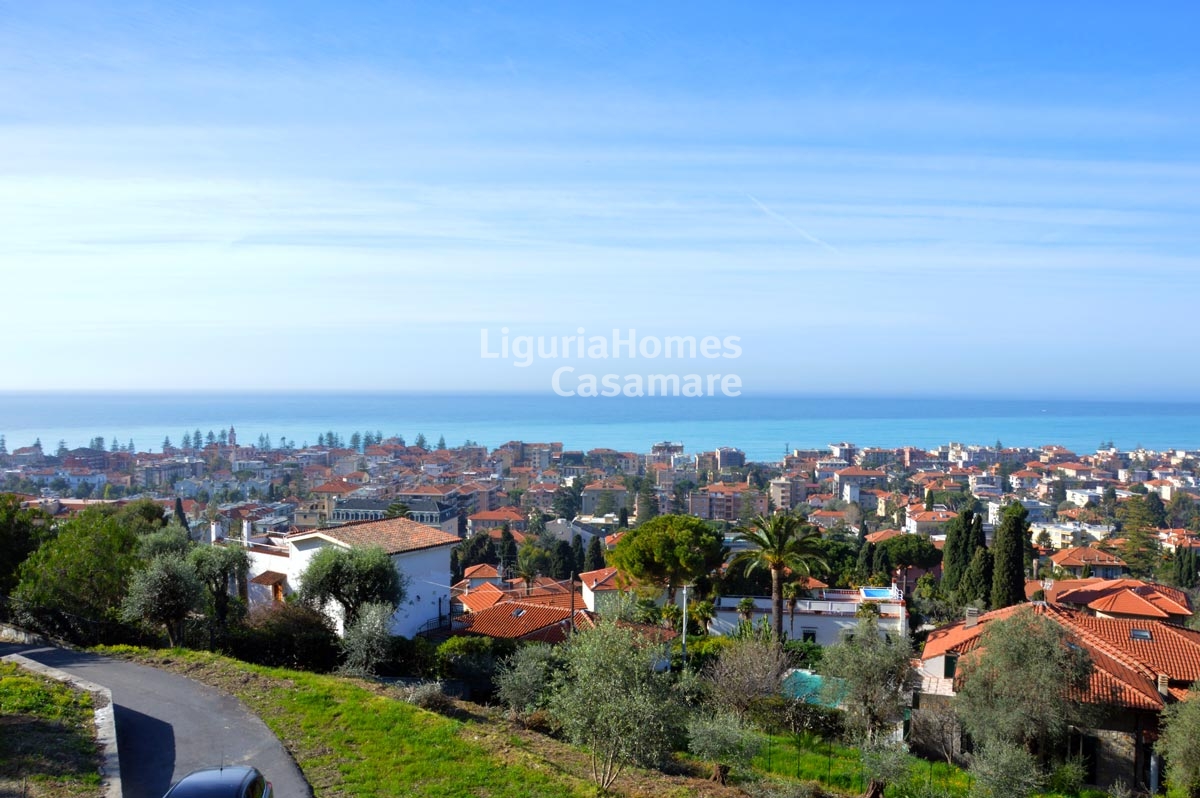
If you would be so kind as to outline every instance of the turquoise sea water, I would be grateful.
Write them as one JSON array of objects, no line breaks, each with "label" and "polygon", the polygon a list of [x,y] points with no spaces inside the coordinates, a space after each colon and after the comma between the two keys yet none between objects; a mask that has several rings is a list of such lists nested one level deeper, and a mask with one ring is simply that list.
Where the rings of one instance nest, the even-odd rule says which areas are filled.
[{"label": "turquoise sea water", "polygon": [[657,440],[681,441],[690,452],[735,445],[757,460],[776,460],[789,448],[823,447],[832,442],[849,441],[862,446],[935,446],[949,442],[1016,445],[1060,444],[1084,454],[1110,439],[1123,448],[1200,448],[1200,403],[1175,403],[763,396],[730,398],[568,398],[542,394],[301,393],[0,393],[0,430],[11,450],[39,439],[50,449],[62,438],[71,446],[83,445],[95,436],[134,442],[140,450],[157,450],[167,435],[178,445],[185,431],[236,427],[241,443],[255,442],[261,433],[314,444],[319,433],[332,430],[347,438],[356,430],[401,434],[410,442],[421,432],[433,443],[443,434],[451,446],[470,439],[492,447],[510,440],[561,441],[567,449],[610,448],[645,452]]}]

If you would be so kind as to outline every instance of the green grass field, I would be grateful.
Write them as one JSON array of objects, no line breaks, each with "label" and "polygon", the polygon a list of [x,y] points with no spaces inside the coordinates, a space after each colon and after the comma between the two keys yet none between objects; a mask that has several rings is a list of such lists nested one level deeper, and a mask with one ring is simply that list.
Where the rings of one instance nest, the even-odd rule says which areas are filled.
[{"label": "green grass field", "polygon": [[446,796],[487,796],[493,798],[530,796],[565,797],[595,794],[588,783],[550,767],[518,746],[505,746],[502,756],[479,742],[481,735],[472,731],[471,724],[430,713],[370,689],[351,679],[256,666],[201,652],[170,651],[154,652],[125,648],[101,649],[97,652],[129,656],[182,673],[236,695],[265,721],[293,754],[317,796]]},{"label": "green grass field", "polygon": [[26,671],[13,664],[0,662],[0,795],[27,795],[31,798],[80,798],[98,795],[100,786],[98,750],[95,742],[91,696],[86,693],[78,692],[60,683]]}]

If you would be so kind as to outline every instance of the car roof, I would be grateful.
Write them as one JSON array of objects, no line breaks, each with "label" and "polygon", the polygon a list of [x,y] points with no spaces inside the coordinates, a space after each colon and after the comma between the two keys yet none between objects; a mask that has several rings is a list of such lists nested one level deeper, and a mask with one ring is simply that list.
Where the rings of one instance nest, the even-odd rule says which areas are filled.
[{"label": "car roof", "polygon": [[241,798],[242,788],[258,775],[257,769],[247,766],[226,766],[217,768],[210,768],[195,770],[180,779],[164,798]]}]

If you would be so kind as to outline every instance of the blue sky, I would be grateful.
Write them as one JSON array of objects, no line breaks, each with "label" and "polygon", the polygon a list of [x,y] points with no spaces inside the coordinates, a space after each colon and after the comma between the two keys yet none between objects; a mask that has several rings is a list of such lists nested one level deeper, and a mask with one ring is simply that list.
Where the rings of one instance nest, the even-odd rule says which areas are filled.
[{"label": "blue sky", "polygon": [[[480,328],[557,336],[635,328],[639,335],[739,335],[744,355],[720,368],[740,374],[748,393],[1129,397],[1195,392],[1200,286],[1200,78],[1193,34],[1200,16],[1193,4],[1041,3],[720,4],[714,3],[170,4],[0,3],[0,261],[6,357],[0,388],[296,388],[548,391],[553,362],[522,369],[480,357]],[[597,372],[664,371],[663,362],[578,363]],[[672,365],[678,373],[711,370],[704,362]]]}]

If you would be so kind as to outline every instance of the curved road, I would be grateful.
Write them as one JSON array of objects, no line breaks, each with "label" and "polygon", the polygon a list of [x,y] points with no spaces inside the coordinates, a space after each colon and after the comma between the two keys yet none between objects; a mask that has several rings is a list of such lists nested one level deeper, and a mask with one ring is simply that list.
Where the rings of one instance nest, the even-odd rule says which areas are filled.
[{"label": "curved road", "polygon": [[310,796],[311,791],[295,764],[271,731],[236,698],[176,674],[119,660],[56,648],[0,644],[0,656],[16,653],[108,688],[112,691],[124,798],[160,798],[174,781],[192,770],[222,764],[249,764],[256,767],[273,783],[276,796],[287,798]]}]

